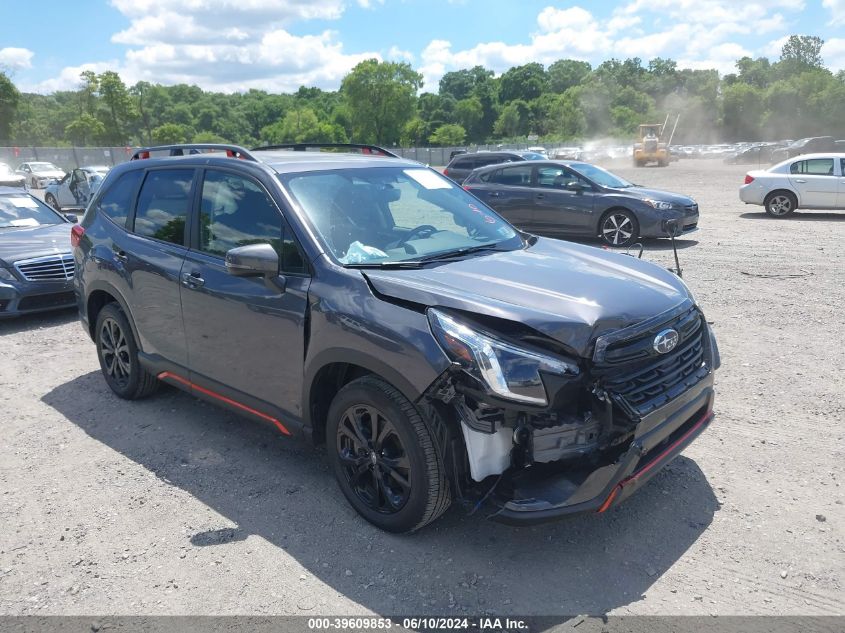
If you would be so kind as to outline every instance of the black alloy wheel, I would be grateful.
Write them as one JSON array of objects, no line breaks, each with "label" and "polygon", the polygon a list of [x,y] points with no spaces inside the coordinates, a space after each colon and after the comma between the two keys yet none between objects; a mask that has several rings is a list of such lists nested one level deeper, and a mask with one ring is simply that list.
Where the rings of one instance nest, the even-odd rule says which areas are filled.
[{"label": "black alloy wheel", "polygon": [[412,485],[409,458],[393,424],[380,410],[368,405],[357,405],[345,410],[337,431],[337,453],[342,463],[347,482],[360,500],[376,513],[390,514],[399,511],[408,501]]},{"label": "black alloy wheel", "polygon": [[326,431],[328,455],[341,491],[356,511],[369,522],[386,531],[398,533],[415,531],[438,518],[451,504],[451,490],[445,474],[444,458],[428,422],[408,399],[394,387],[375,375],[367,375],[349,382],[335,395],[328,412]]},{"label": "black alloy wheel", "polygon": [[139,399],[152,394],[157,390],[159,383],[156,377],[141,366],[138,357],[138,349],[133,332],[126,315],[117,303],[109,303],[102,308],[97,316],[95,328],[95,338],[100,366],[105,380],[114,393],[123,399]]}]

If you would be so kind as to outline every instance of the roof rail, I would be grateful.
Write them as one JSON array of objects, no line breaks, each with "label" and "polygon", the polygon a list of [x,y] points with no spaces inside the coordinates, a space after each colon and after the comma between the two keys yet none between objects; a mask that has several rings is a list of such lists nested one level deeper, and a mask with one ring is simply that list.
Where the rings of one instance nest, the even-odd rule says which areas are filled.
[{"label": "roof rail", "polygon": [[275,150],[282,150],[305,151],[312,148],[317,149],[360,149],[362,154],[368,154],[387,157],[400,158],[398,155],[378,146],[367,144],[343,143],[292,143],[290,144],[280,144],[264,146],[252,148],[252,151]]},{"label": "roof rail", "polygon": [[165,145],[140,148],[134,151],[130,159],[131,160],[147,159],[151,157],[151,152],[168,152],[168,156],[179,156],[204,153],[217,152],[225,152],[227,157],[237,158],[257,162],[257,159],[253,156],[244,148],[236,145],[222,144],[215,144],[192,143],[188,144]]}]

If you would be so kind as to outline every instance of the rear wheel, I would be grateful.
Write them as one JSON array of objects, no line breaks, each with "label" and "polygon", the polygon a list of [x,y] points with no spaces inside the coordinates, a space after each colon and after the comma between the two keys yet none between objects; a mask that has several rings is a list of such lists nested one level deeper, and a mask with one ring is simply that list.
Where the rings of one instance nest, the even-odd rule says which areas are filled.
[{"label": "rear wheel", "polygon": [[110,303],[102,308],[97,318],[95,336],[99,362],[106,382],[115,394],[124,399],[138,399],[151,395],[159,386],[158,380],[141,366],[138,357],[138,349],[128,319],[117,303]]},{"label": "rear wheel", "polygon": [[56,210],[60,212],[60,208],[55,197],[51,194],[45,194],[45,202],[50,206]]},{"label": "rear wheel", "polygon": [[789,215],[794,212],[797,207],[797,199],[792,193],[785,191],[777,191],[768,195],[765,201],[765,209],[768,214],[773,217],[784,217]]},{"label": "rear wheel", "polygon": [[599,227],[599,235],[603,242],[611,246],[620,247],[628,246],[637,240],[639,233],[639,227],[636,217],[629,211],[625,209],[615,209],[606,213],[601,220]]},{"label": "rear wheel", "polygon": [[342,492],[359,514],[378,527],[389,532],[409,532],[419,529],[439,517],[451,504],[450,490],[432,433],[412,403],[391,385],[373,376],[366,376],[350,383],[341,389],[335,397],[328,413],[327,433],[328,455]]}]

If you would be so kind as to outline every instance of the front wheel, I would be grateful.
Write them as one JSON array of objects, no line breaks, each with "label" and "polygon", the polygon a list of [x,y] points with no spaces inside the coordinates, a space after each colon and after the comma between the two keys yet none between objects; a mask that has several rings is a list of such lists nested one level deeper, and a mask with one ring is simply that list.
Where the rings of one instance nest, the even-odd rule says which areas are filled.
[{"label": "front wheel", "polygon": [[634,243],[638,237],[639,233],[639,226],[636,218],[630,211],[623,209],[617,209],[608,212],[602,219],[599,229],[599,235],[603,242],[608,245],[618,247],[623,247],[628,246]]},{"label": "front wheel", "polygon": [[780,191],[770,194],[765,201],[765,209],[768,214],[773,217],[784,217],[789,215],[794,212],[797,207],[797,200],[794,195],[789,192]]},{"label": "front wheel", "polygon": [[50,206],[59,212],[61,210],[55,198],[52,194],[45,194],[45,202]]},{"label": "front wheel", "polygon": [[436,448],[433,434],[412,403],[391,385],[374,376],[364,376],[344,386],[335,397],[329,409],[327,425],[327,452],[341,490],[349,502],[362,517],[383,530],[397,533],[414,531],[437,519],[451,504],[451,495],[443,464]]},{"label": "front wheel", "polygon": [[107,383],[114,393],[124,399],[139,399],[152,394],[158,387],[158,380],[141,366],[138,357],[138,349],[131,327],[125,314],[117,303],[110,303],[103,307],[97,317],[95,335],[98,357],[103,375]]}]

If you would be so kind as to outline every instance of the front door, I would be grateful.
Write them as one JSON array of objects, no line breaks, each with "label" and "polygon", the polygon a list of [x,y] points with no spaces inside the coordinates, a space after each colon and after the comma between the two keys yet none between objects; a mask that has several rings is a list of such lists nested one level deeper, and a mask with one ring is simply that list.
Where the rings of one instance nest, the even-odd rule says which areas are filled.
[{"label": "front door", "polygon": [[[286,225],[280,209],[258,181],[226,170],[206,169],[202,178],[201,205],[193,231],[192,245],[182,270],[181,297],[192,383],[212,390],[264,414],[275,415],[267,404],[279,409],[283,416],[296,422],[302,417],[301,398],[305,339],[304,326],[310,277],[300,250]],[[230,249],[254,243],[270,243],[280,256],[280,274],[267,277],[236,277],[227,272],[224,259]]]},{"label": "front door", "polygon": [[591,183],[580,177],[572,171],[562,166],[538,167],[534,203],[534,213],[536,229],[539,234],[553,236],[572,234],[595,234],[596,221],[593,216],[595,194]]},{"label": "front door", "polygon": [[845,158],[841,158],[839,168],[840,166],[840,172],[838,189],[837,208],[840,209],[845,209]]},{"label": "front door", "polygon": [[834,173],[834,158],[815,158],[796,161],[790,165],[790,182],[799,194],[799,207],[831,209],[836,207],[840,179]]}]

